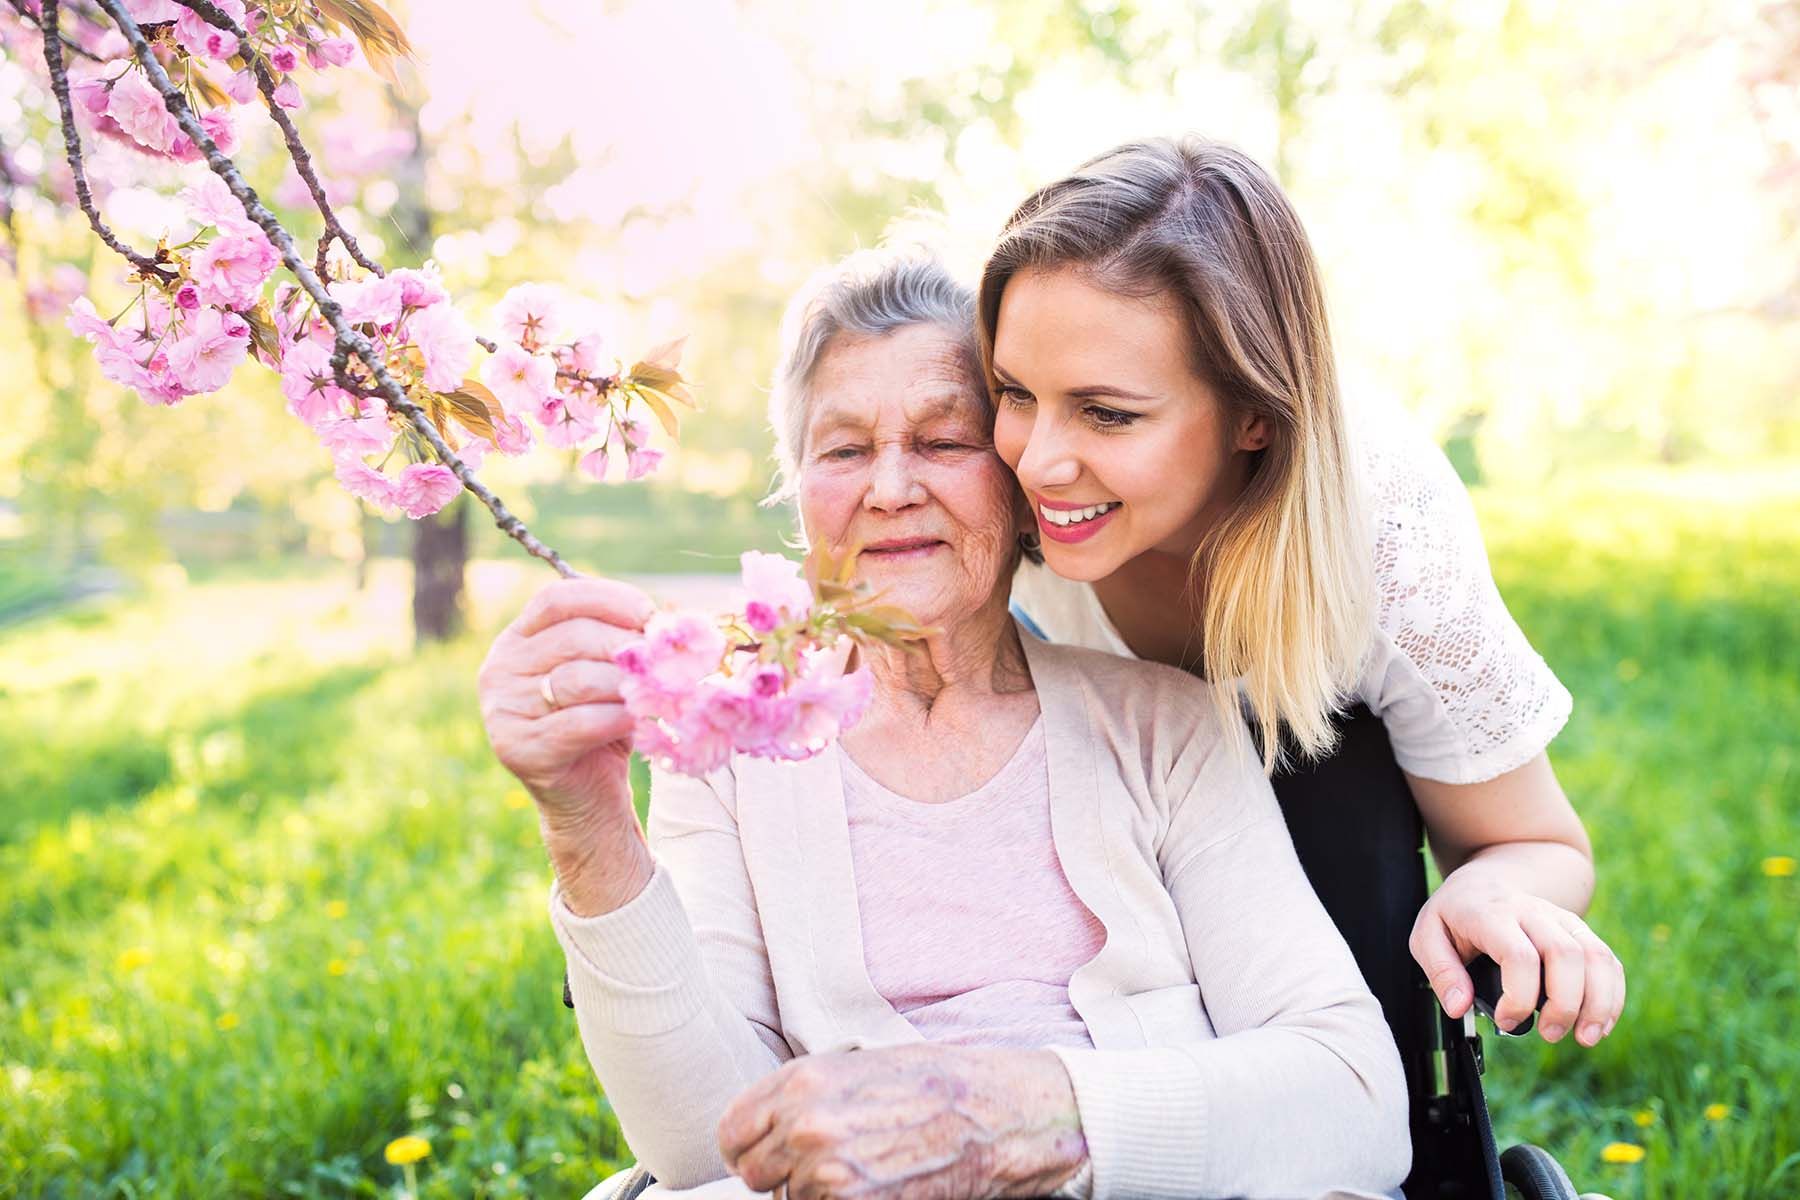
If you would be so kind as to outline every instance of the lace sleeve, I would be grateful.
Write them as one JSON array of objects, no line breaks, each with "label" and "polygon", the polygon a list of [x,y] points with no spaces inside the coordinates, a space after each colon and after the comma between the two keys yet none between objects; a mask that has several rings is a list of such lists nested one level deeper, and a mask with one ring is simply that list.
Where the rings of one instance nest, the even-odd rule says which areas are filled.
[{"label": "lace sleeve", "polygon": [[1362,454],[1373,517],[1378,630],[1363,694],[1387,725],[1400,765],[1415,775],[1451,783],[1481,782],[1523,765],[1543,750],[1568,719],[1572,698],[1514,621],[1495,586],[1469,495],[1442,450],[1403,419],[1364,433]]}]

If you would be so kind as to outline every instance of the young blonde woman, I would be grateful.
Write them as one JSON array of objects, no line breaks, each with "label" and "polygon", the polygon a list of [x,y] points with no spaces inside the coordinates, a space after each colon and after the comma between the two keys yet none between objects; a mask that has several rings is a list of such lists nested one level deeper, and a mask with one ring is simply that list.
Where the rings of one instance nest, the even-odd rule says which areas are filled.
[{"label": "young blonde woman", "polygon": [[[978,316],[997,409],[995,443],[1027,495],[1042,562],[1023,565],[1014,582],[1014,607],[1041,636],[1180,666],[1210,681],[1217,705],[1247,712],[1282,800],[1356,807],[1389,785],[1411,792],[1444,882],[1418,909],[1409,948],[1449,1015],[1461,1016],[1474,998],[1464,962],[1483,952],[1502,965],[1501,1028],[1512,1029],[1532,1012],[1543,979],[1542,1036],[1592,1046],[1612,1031],[1626,997],[1622,965],[1582,919],[1594,882],[1590,843],[1547,758],[1546,746],[1568,718],[1571,698],[1511,619],[1493,583],[1467,495],[1442,453],[1395,414],[1348,411],[1339,394],[1318,272],[1303,228],[1277,184],[1248,157],[1221,144],[1192,139],[1125,144],[1036,192],[1014,214],[983,271]],[[1356,714],[1385,734],[1377,760],[1342,761],[1340,732]],[[1349,851],[1331,844],[1310,849],[1318,857]]]}]

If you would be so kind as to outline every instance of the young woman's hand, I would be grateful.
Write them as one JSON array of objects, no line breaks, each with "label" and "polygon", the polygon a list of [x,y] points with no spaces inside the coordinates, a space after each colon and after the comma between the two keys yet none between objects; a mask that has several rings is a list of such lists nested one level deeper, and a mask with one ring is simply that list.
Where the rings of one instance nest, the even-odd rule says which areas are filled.
[{"label": "young woman's hand", "polygon": [[805,1200],[853,1193],[864,1200],[896,1200],[903,1196],[977,1197],[1046,1196],[1074,1174],[1087,1154],[1071,1083],[1057,1056],[1049,1052],[926,1045],[911,1045],[807,1055],[793,1060],[749,1086],[724,1111],[717,1130],[724,1164],[755,1192],[782,1190],[778,1200]]},{"label": "young woman's hand", "polygon": [[521,782],[537,803],[543,835],[563,888],[565,903],[581,916],[619,906],[647,882],[652,867],[632,803],[628,769],[632,722],[619,693],[621,671],[611,660],[614,650],[639,635],[655,607],[648,596],[627,584],[600,578],[573,578],[548,583],[493,643],[477,675],[480,706],[489,740],[498,758]]},{"label": "young woman's hand", "polygon": [[1463,1016],[1473,1001],[1473,987],[1463,963],[1484,952],[1501,966],[1503,994],[1494,1012],[1497,1025],[1508,1031],[1532,1013],[1539,995],[1540,971],[1545,1001],[1537,1026],[1546,1041],[1557,1042],[1573,1029],[1579,1043],[1592,1047],[1611,1032],[1622,1010],[1626,989],[1623,964],[1577,914],[1510,886],[1476,859],[1448,876],[1419,913],[1409,943],[1446,1012],[1453,1018]]}]

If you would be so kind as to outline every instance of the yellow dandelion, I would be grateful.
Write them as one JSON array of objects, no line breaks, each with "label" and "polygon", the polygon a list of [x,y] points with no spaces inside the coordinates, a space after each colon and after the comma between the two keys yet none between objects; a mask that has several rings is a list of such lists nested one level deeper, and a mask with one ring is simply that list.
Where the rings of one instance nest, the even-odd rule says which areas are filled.
[{"label": "yellow dandelion", "polygon": [[348,965],[343,959],[333,958],[326,964],[326,969],[329,974],[335,977],[339,977],[345,975],[349,969]]},{"label": "yellow dandelion", "polygon": [[232,1011],[228,1011],[221,1014],[216,1018],[215,1025],[219,1031],[228,1032],[238,1027],[241,1023],[239,1015]]},{"label": "yellow dandelion", "polygon": [[147,947],[141,946],[133,946],[121,952],[116,961],[117,969],[121,972],[130,972],[138,970],[152,961],[153,955]]},{"label": "yellow dandelion", "polygon": [[530,796],[522,789],[515,788],[508,792],[504,798],[505,807],[511,810],[521,810],[531,806]]},{"label": "yellow dandelion", "polygon": [[1721,1103],[1714,1103],[1707,1106],[1703,1111],[1704,1118],[1711,1122],[1719,1122],[1725,1120],[1732,1111],[1728,1105]]},{"label": "yellow dandelion", "polygon": [[405,1166],[417,1163],[431,1153],[431,1145],[427,1139],[414,1135],[405,1135],[390,1141],[385,1148],[384,1155],[388,1164]]},{"label": "yellow dandelion", "polygon": [[1797,868],[1797,862],[1794,857],[1783,855],[1766,857],[1761,864],[1762,873],[1766,876],[1773,878],[1783,878],[1795,876]]},{"label": "yellow dandelion", "polygon": [[348,913],[349,909],[347,902],[341,899],[335,899],[328,902],[325,906],[325,914],[329,920],[342,920]]},{"label": "yellow dandelion", "polygon": [[1634,1123],[1641,1128],[1648,1128],[1656,1123],[1656,1115],[1653,1111],[1647,1109],[1634,1112],[1632,1118]]},{"label": "yellow dandelion", "polygon": [[1603,1162],[1618,1165],[1634,1164],[1643,1161],[1647,1151],[1640,1145],[1621,1142],[1611,1142],[1603,1148],[1600,1155]]}]

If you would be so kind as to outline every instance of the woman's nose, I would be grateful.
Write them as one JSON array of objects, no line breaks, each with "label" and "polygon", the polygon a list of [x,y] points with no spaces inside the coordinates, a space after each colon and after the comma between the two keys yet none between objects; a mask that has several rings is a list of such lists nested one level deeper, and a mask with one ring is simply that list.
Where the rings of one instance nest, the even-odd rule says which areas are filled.
[{"label": "woman's nose", "polygon": [[866,507],[882,510],[900,509],[924,502],[926,490],[915,469],[912,457],[902,447],[889,446],[878,449],[875,455],[864,500]]},{"label": "woman's nose", "polygon": [[1033,423],[1029,439],[1019,459],[1017,474],[1021,484],[1029,490],[1043,490],[1070,485],[1078,479],[1081,469],[1080,461],[1050,422],[1041,417]]}]

